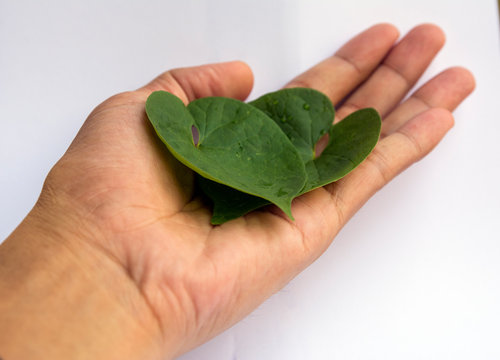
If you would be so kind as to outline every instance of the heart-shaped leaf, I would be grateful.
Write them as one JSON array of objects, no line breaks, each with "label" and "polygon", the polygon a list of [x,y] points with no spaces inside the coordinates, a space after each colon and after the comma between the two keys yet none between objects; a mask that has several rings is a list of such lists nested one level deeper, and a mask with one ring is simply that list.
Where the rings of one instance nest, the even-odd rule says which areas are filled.
[{"label": "heart-shaped leaf", "polygon": [[315,146],[319,139],[328,132],[331,127],[335,113],[334,108],[330,100],[323,94],[315,90],[306,88],[291,88],[281,90],[264,95],[249,103],[251,105],[259,109],[272,118],[290,140],[300,154],[304,164],[315,158]]},{"label": "heart-shaped leaf", "polygon": [[366,108],[357,111],[349,115],[344,119],[331,127],[329,131],[329,143],[319,157],[313,159],[305,164],[306,167],[307,179],[301,194],[338,180],[346,175],[355,168],[371,153],[377,142],[380,134],[381,126],[381,120],[377,111],[372,108]]},{"label": "heart-shaped leaf", "polygon": [[[296,148],[305,164],[307,177],[306,182],[300,194],[307,192],[337,180],[341,178],[351,171],[365,159],[377,143],[380,133],[381,121],[377,112],[373,109],[362,109],[350,115],[336,125],[332,125],[334,116],[333,106],[328,98],[323,94],[315,90],[302,88],[285,89],[265,95],[249,104],[258,108],[271,117],[289,138],[292,143]],[[219,224],[245,214],[269,203],[262,199],[246,194],[241,194],[233,189],[217,184],[213,184],[208,180],[200,179],[199,183],[201,188],[214,203],[212,223]],[[315,157],[315,146],[317,142],[327,131],[329,135],[329,141],[327,146],[319,157]]]},{"label": "heart-shaped leaf", "polygon": [[[150,95],[146,103],[146,113],[157,134],[176,158],[199,174],[208,179],[231,187],[242,192],[262,198],[275,204],[291,217],[291,202],[302,190],[306,180],[305,167],[299,153],[277,124],[255,107],[234,99],[215,97],[204,98],[193,101],[186,107],[180,99],[169,93],[158,90]],[[192,138],[194,129],[198,139]]]}]

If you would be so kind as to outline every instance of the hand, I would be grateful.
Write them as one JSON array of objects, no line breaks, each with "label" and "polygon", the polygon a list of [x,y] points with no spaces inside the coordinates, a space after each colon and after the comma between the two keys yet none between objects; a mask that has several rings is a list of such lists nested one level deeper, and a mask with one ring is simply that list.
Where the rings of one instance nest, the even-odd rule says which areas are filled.
[{"label": "hand", "polygon": [[[25,315],[31,317],[22,330],[16,330],[13,322],[5,322],[8,332],[0,330],[0,344],[11,343],[31,330],[39,344],[52,341],[51,346],[58,347],[54,357],[84,348],[83,340],[95,347],[96,358],[116,355],[116,344],[127,344],[129,353],[150,358],[173,357],[204,342],[241,319],[320,256],[350,217],[378,190],[404,169],[427,154],[453,125],[452,111],[474,88],[473,76],[463,68],[451,68],[439,74],[416,91],[410,98],[399,104],[443,45],[444,37],[440,29],[429,24],[416,27],[394,47],[399,32],[392,25],[376,25],[355,37],[332,56],[291,81],[287,86],[305,86],[323,91],[338,105],[336,122],[358,108],[375,107],[383,117],[382,136],[373,153],[354,171],[339,181],[294,199],[292,210],[296,221],[291,221],[275,207],[269,207],[219,226],[210,225],[210,211],[193,193],[193,173],[174,159],[155,135],[144,113],[145,100],[153,90],[166,90],[180,97],[185,103],[204,96],[225,96],[244,100],[250,92],[253,80],[250,69],[240,61],[167,71],[141,89],[112,97],[97,107],[88,118],[67,152],[50,172],[39,200],[34,209],[0,249],[0,290],[17,283],[4,274],[19,268],[18,276],[29,279],[43,269],[50,268],[50,276],[58,275],[59,283],[28,281],[30,289],[18,285],[3,309],[16,310],[22,296],[54,286],[63,294],[69,289],[62,270],[71,268],[74,275],[73,284],[85,283],[86,294],[94,299],[82,307],[81,291],[68,292],[76,296],[58,299],[57,295],[24,306]],[[64,342],[44,338],[37,329],[37,314],[56,310],[80,320],[78,336],[72,336],[72,325],[52,313],[52,326],[45,326],[47,334],[61,333],[59,326],[65,325]],[[24,317],[17,318],[17,328]]]}]

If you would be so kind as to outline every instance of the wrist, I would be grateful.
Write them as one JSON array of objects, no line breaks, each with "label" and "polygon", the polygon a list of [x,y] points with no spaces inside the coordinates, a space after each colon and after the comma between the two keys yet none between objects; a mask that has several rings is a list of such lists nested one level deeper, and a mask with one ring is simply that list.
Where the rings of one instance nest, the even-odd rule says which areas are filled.
[{"label": "wrist", "polygon": [[[42,358],[143,359],[154,359],[160,357],[161,336],[156,319],[136,286],[128,276],[123,267],[84,238],[92,235],[90,227],[80,226],[87,229],[85,234],[78,230],[78,222],[69,220],[62,212],[54,214],[43,209],[38,205],[0,247],[0,356],[7,359]],[[50,217],[58,217],[53,222]]]}]

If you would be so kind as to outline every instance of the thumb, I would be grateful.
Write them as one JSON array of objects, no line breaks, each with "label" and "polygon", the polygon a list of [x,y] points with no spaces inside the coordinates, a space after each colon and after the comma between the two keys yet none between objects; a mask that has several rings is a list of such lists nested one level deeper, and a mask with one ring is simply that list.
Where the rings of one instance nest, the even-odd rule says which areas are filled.
[{"label": "thumb", "polygon": [[232,61],[230,62],[218,63],[192,67],[173,69],[162,74],[146,85],[139,90],[150,92],[160,90],[168,91],[182,99],[186,104],[195,99],[210,96],[221,96],[235,98],[243,101],[249,94],[253,85],[253,77],[251,69],[246,63],[239,61]]},{"label": "thumb", "polygon": [[[95,108],[86,120],[69,149],[75,149],[82,145],[92,144],[91,148],[103,152],[110,152],[109,141],[115,141],[122,144],[118,151],[130,150],[130,139],[136,139],[135,143],[147,143],[152,133],[144,131],[145,118],[144,103],[152,91],[161,90],[167,91],[177,96],[186,104],[197,98],[212,96],[219,96],[230,97],[243,100],[247,97],[253,87],[253,77],[252,72],[248,65],[240,61],[220,63],[175,69],[165,72],[143,87],[135,91],[118,94],[108,99]],[[102,149],[95,144],[100,144],[107,149]],[[95,155],[96,159],[102,157]]]}]

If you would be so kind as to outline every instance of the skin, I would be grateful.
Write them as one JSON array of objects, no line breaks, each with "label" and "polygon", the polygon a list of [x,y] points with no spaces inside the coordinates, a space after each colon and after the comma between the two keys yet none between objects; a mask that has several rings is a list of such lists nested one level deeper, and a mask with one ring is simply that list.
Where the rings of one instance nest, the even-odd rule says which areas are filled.
[{"label": "skin", "polygon": [[210,211],[193,193],[193,173],[174,159],[157,138],[147,120],[144,109],[145,100],[153,90],[167,90],[187,102],[206,96],[224,96],[245,100],[254,82],[251,71],[243,62],[222,63],[168,71],[140,89],[111,97],[91,113],[66,153],[49,173],[39,199],[31,212],[0,248],[0,355],[6,359],[58,358],[87,359],[158,359],[173,358],[206,341],[243,318],[322,254],[342,227],[371,196],[399,173],[431,151],[453,125],[452,112],[474,89],[474,79],[467,70],[457,67],[445,70],[400,103],[444,44],[444,33],[436,26],[427,24],[416,27],[397,43],[398,31],[392,25],[378,24],[359,34],[330,57],[294,79],[286,87],[307,86],[325,92],[338,107],[336,122],[358,108],[375,107],[383,117],[382,137],[372,154],[354,171],[339,181],[294,199],[292,210],[296,221],[292,222],[274,206],[218,226],[210,225]]}]

